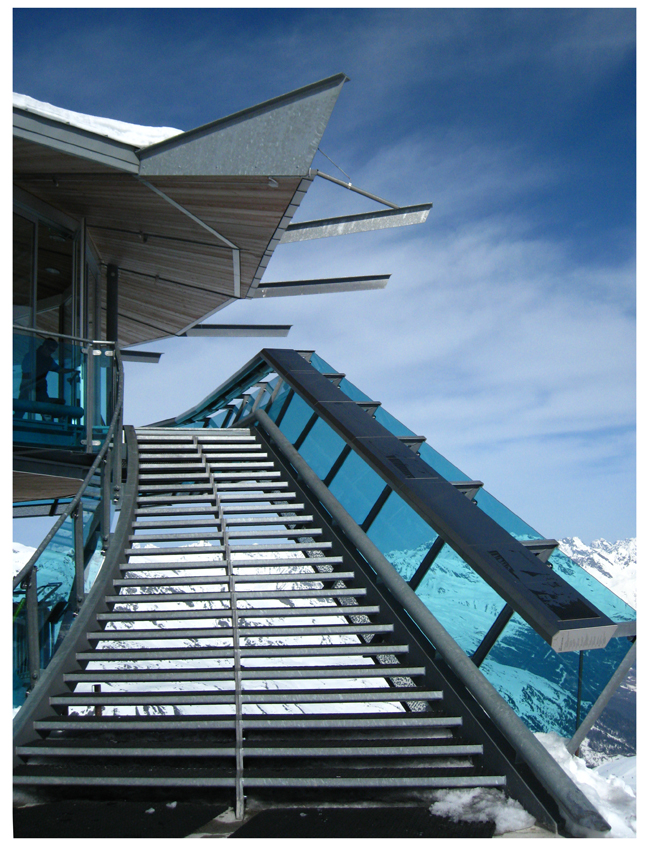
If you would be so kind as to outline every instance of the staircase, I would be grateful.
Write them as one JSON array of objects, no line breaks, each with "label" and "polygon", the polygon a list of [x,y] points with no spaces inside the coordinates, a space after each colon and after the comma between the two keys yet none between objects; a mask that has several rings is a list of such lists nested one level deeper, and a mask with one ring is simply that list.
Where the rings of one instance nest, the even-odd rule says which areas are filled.
[{"label": "staircase", "polygon": [[139,474],[137,505],[128,548],[95,630],[88,632],[89,649],[76,653],[76,664],[63,675],[68,690],[50,696],[51,714],[33,722],[34,739],[18,747],[14,782],[20,786],[112,787],[231,789],[240,817],[245,793],[251,789],[373,789],[430,789],[505,785],[504,775],[490,775],[482,760],[483,744],[462,739],[462,718],[444,708],[444,693],[406,640],[394,637],[395,624],[357,568],[332,552],[326,529],[318,528],[291,486],[248,429],[158,429],[138,430]]}]

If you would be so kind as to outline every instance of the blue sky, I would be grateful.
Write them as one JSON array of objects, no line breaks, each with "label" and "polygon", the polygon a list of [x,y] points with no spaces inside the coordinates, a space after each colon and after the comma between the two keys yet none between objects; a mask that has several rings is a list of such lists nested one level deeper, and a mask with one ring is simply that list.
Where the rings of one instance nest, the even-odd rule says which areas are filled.
[{"label": "blue sky", "polygon": [[[14,91],[72,110],[140,124],[188,129],[341,71],[349,75],[320,147],[361,187],[400,205],[434,202],[426,225],[279,246],[265,280],[393,273],[384,291],[237,303],[218,316],[222,321],[280,321],[294,324],[285,346],[313,349],[419,434],[544,535],[616,539],[635,535],[635,12],[628,9],[318,9],[14,9]],[[147,345],[165,353],[159,366],[127,364],[127,421],[140,425],[187,409],[272,340],[182,339]],[[377,208],[372,202],[317,180],[299,211],[301,220]],[[331,162],[318,153],[314,166],[340,176]]]}]

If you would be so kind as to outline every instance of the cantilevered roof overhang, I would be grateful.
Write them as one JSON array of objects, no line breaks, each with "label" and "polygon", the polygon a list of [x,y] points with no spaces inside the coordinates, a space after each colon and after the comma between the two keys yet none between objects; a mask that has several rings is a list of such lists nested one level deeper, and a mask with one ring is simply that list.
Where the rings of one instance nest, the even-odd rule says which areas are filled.
[{"label": "cantilevered roof overhang", "polygon": [[310,167],[346,76],[340,74],[150,146],[140,148],[23,108],[14,108],[14,180],[17,201],[41,200],[77,221],[83,221],[103,265],[115,264],[120,270],[119,346],[128,346],[183,333],[234,299],[253,296],[275,247],[279,244],[313,178]]}]

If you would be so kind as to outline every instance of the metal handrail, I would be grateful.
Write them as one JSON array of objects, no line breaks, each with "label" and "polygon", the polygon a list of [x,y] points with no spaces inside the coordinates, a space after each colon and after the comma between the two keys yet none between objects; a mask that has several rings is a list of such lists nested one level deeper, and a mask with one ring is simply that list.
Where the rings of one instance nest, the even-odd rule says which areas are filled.
[{"label": "metal handrail", "polygon": [[610,826],[542,745],[395,569],[325,485],[266,413],[259,409],[238,423],[241,428],[257,422],[270,437],[281,453],[296,471],[299,477],[321,503],[395,598],[430,642],[443,660],[477,701],[515,750],[519,758],[525,762],[558,805],[570,831],[577,835],[600,835],[610,830]]},{"label": "metal handrail", "polygon": [[121,419],[124,394],[123,366],[117,349],[115,353],[117,363],[118,389],[115,409],[104,442],[74,498],[67,507],[26,564],[13,580],[13,589],[20,585],[30,574],[36,563],[53,538],[60,529],[65,521],[74,513],[99,465],[103,460],[114,437],[117,426]]},{"label": "metal handrail", "polygon": [[134,430],[131,426],[124,426],[127,449],[127,470],[125,490],[119,517],[103,564],[79,614],[74,620],[65,638],[42,675],[35,684],[32,692],[16,715],[13,722],[14,748],[32,739],[34,735],[33,722],[48,715],[51,711],[49,700],[51,694],[61,692],[66,686],[63,677],[80,649],[87,647],[86,633],[96,627],[98,609],[106,610],[105,598],[111,583],[117,576],[131,530],[136,503],[138,479],[138,458],[137,443]]}]

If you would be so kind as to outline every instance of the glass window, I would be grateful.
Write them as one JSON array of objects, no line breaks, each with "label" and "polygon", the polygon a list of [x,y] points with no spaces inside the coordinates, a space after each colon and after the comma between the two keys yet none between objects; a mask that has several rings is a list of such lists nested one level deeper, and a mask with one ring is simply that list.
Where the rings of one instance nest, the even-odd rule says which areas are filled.
[{"label": "glass window", "polygon": [[87,311],[87,337],[93,340],[99,340],[102,338],[101,333],[101,299],[99,285],[99,274],[93,263],[87,262],[86,267]]},{"label": "glass window", "polygon": [[287,396],[291,389],[285,382],[283,382],[276,397],[271,406],[265,411],[273,421],[276,421],[279,414],[282,409]]},{"label": "glass window", "polygon": [[560,575],[573,587],[581,593],[614,622],[627,622],[636,620],[636,611],[567,556],[558,549],[551,556],[550,561],[555,571]]},{"label": "glass window", "polygon": [[440,475],[448,481],[465,481],[472,480],[427,443],[421,445],[419,453],[420,457]]},{"label": "glass window", "polygon": [[27,327],[32,327],[33,288],[34,276],[35,226],[33,222],[15,213],[13,217],[13,323]]},{"label": "glass window", "polygon": [[328,374],[335,373],[338,371],[320,357],[314,352],[311,356],[309,363],[318,371],[322,374]]},{"label": "glass window", "polygon": [[314,426],[312,427],[300,448],[299,452],[320,479],[324,479],[345,446],[344,440],[326,423],[322,419],[318,419]]},{"label": "glass window", "polygon": [[436,533],[400,496],[392,492],[367,532],[368,536],[406,581],[411,578],[436,538]]},{"label": "glass window", "polygon": [[479,645],[505,604],[504,600],[449,546],[445,544],[416,591],[417,595],[467,654],[472,654]]},{"label": "glass window", "polygon": [[339,387],[352,401],[374,401],[345,378],[343,378],[340,383]]},{"label": "glass window", "polygon": [[294,394],[279,424],[279,428],[291,443],[295,442],[302,432],[308,421],[313,414],[313,409],[296,394]]},{"label": "glass window", "polygon": [[[576,717],[579,652],[557,653],[515,613],[480,668],[492,684],[533,732],[555,731],[563,737],[570,738],[576,730]],[[606,648],[584,652],[581,716],[582,721],[630,648],[630,642],[624,637],[610,640]]]},{"label": "glass window", "polygon": [[37,299],[36,308],[36,327],[53,333],[72,334],[73,257],[74,241],[73,235],[41,221],[38,225]]},{"label": "glass window", "polygon": [[392,434],[399,436],[413,436],[414,432],[409,429],[389,413],[381,407],[376,410],[375,419],[382,425]]},{"label": "glass window", "polygon": [[382,478],[370,468],[368,464],[353,452],[346,458],[341,467],[329,485],[329,489],[356,522],[360,525],[364,520],[384,489],[386,485]]},{"label": "glass window", "polygon": [[476,502],[480,508],[503,528],[518,539],[526,540],[535,539],[543,539],[543,536],[522,520],[485,490],[480,490],[476,496]]}]

